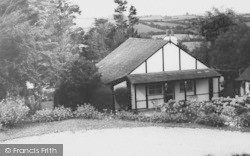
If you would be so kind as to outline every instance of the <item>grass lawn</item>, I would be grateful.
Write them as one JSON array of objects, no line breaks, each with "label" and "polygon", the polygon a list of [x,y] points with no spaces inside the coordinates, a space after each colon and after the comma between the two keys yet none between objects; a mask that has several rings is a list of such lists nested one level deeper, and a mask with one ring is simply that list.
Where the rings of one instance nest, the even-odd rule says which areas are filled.
[{"label": "grass lawn", "polygon": [[29,123],[16,125],[16,126],[9,129],[5,129],[4,131],[0,131],[0,141],[3,141],[18,138],[41,135],[50,133],[54,133],[66,131],[71,131],[88,130],[97,129],[118,128],[123,128],[144,127],[154,126],[161,127],[173,127],[190,128],[217,129],[235,131],[250,132],[250,128],[233,128],[229,127],[217,128],[203,126],[192,123],[182,123],[184,124],[176,123],[171,123],[163,124],[151,123],[139,122],[127,121],[111,119],[98,120],[84,119],[69,119],[71,120],[67,120],[47,123]]}]

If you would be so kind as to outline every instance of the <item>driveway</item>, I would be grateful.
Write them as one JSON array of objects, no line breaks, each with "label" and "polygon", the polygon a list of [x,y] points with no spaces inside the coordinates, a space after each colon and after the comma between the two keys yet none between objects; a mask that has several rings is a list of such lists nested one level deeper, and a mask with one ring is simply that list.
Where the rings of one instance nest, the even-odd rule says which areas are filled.
[{"label": "driveway", "polygon": [[239,154],[246,153],[250,154],[250,133],[245,133],[237,132],[202,129],[178,128],[147,127],[146,127],[140,128],[130,128],[114,129],[92,130],[88,131],[66,132],[50,134],[39,136],[29,137],[6,141],[2,143],[11,143],[45,144],[48,143],[53,144],[55,143],[64,144],[64,156],[203,156],[207,155],[222,156],[231,155],[237,153]]}]

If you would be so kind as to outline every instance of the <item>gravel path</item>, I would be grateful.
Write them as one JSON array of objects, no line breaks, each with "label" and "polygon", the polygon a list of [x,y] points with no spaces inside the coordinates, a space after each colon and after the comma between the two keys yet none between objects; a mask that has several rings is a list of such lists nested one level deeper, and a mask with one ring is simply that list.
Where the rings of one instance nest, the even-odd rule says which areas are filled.
[{"label": "gravel path", "polygon": [[202,129],[178,128],[147,127],[146,127],[140,128],[131,128],[113,129],[93,130],[87,131],[67,132],[57,133],[11,140],[2,143],[21,143],[36,144],[57,143],[64,144],[64,156],[204,156],[210,154],[216,156],[228,156],[237,153],[239,154],[246,153],[250,154],[250,133],[246,133],[214,130]]}]

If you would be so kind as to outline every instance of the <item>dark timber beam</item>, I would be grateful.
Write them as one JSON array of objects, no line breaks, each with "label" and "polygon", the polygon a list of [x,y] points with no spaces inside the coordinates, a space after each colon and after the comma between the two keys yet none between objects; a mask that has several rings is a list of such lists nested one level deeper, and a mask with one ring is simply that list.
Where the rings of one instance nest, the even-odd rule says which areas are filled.
[{"label": "dark timber beam", "polygon": [[187,95],[186,91],[187,81],[185,79],[184,84],[184,91],[185,101],[187,101]]},{"label": "dark timber beam", "polygon": [[148,110],[148,86],[149,85],[145,84],[145,88],[146,98],[146,107]]}]

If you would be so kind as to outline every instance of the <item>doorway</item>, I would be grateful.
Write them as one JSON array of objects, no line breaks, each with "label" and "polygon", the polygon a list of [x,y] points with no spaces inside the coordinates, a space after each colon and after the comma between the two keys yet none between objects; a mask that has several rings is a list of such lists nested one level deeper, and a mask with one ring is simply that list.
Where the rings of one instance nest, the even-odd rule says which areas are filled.
[{"label": "doorway", "polygon": [[170,99],[174,100],[175,98],[175,83],[173,82],[165,82],[164,87],[164,101],[165,103],[169,101]]}]

